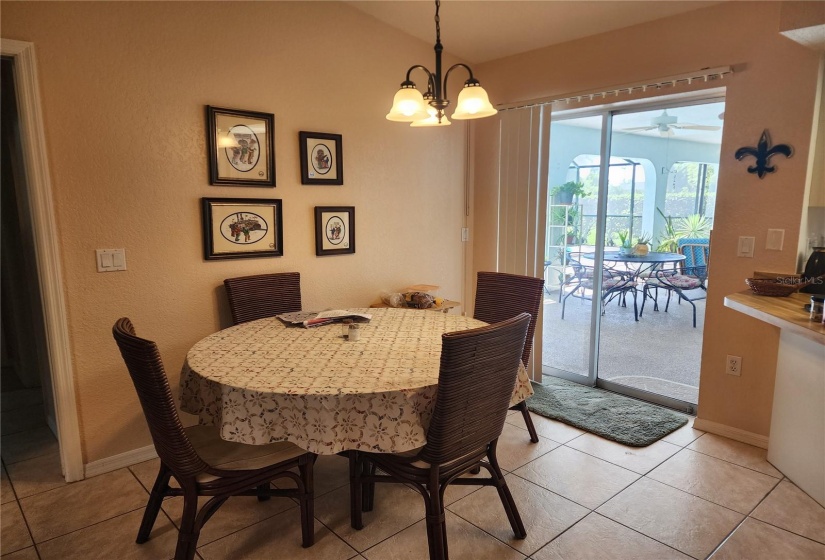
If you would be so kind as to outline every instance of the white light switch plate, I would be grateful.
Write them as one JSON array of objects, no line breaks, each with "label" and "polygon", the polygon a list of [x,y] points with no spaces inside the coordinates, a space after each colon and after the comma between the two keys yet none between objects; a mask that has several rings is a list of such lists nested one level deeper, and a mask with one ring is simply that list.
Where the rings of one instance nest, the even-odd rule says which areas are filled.
[{"label": "white light switch plate", "polygon": [[768,229],[767,237],[766,242],[766,250],[777,250],[781,251],[783,247],[784,241],[784,237],[785,229]]},{"label": "white light switch plate", "polygon": [[755,237],[740,236],[738,242],[737,257],[747,257],[752,258],[754,254]]},{"label": "white light switch plate", "polygon": [[97,271],[100,272],[121,271],[125,271],[126,269],[125,249],[96,249],[97,267]]}]

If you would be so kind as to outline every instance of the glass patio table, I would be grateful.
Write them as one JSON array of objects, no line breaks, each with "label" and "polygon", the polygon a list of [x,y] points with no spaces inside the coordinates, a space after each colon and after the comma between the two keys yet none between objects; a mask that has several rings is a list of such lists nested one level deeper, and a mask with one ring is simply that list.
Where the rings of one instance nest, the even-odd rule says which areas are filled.
[{"label": "glass patio table", "polygon": [[[643,275],[650,275],[657,269],[668,263],[676,264],[685,260],[686,256],[678,253],[662,252],[650,252],[646,255],[642,256],[637,256],[622,254],[616,251],[611,251],[604,254],[603,261],[605,264],[612,263],[616,264],[620,263],[625,265],[625,270],[615,270],[620,273],[627,273],[631,275],[632,279],[636,280]],[[595,253],[588,253],[581,255],[585,258],[595,260]]]},{"label": "glass patio table", "polygon": [[[277,318],[262,319],[224,329],[199,341],[189,350],[181,374],[181,409],[198,416],[201,424],[218,425],[222,439],[249,444],[262,444],[287,440],[310,452],[327,455],[347,451],[400,452],[422,447],[434,404],[439,374],[442,333],[481,327],[486,323],[468,317],[418,310],[379,308],[355,310],[372,314],[372,321],[361,325],[359,340],[350,342],[343,337],[340,323],[311,328],[287,326]],[[510,405],[518,404],[533,393],[525,368],[521,364]]]}]

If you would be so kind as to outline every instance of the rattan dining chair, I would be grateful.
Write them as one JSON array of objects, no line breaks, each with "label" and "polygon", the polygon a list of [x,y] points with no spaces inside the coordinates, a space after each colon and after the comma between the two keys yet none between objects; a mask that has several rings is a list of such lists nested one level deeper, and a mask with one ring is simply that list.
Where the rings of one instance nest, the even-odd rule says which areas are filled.
[{"label": "rattan dining chair", "polygon": [[[443,334],[438,386],[434,408],[423,447],[405,453],[389,454],[357,452],[351,472],[351,524],[356,530],[363,527],[362,511],[372,510],[375,483],[388,482],[410,484],[419,491],[425,500],[429,555],[430,560],[447,560],[448,553],[443,496],[448,484],[492,486],[496,488],[515,536],[520,539],[526,538],[526,531],[496,458],[496,447],[507,414],[509,401],[515,386],[519,364],[531,318],[528,313],[522,313],[512,319],[480,328]],[[490,473],[490,478],[458,478],[476,467],[482,467]],[[376,467],[386,474],[376,475]]]},{"label": "rattan dining chair", "polygon": [[[544,279],[498,272],[477,272],[477,286],[474,311],[474,318],[492,324],[514,317],[523,312],[529,313],[531,317],[521,361],[527,368],[531,354],[537,318],[541,308],[543,296]],[[521,411],[532,442],[536,444],[539,440],[525,401],[523,401],[512,408]]]},{"label": "rattan dining chair", "polygon": [[[220,439],[217,429],[210,426],[198,426],[184,429],[180,421],[157,345],[153,342],[137,337],[129,318],[121,318],[114,325],[112,331],[135,387],[160,461],[160,467],[135,541],[140,545],[148,540],[165,496],[183,496],[183,511],[174,560],[190,560],[194,558],[201,528],[228,498],[234,496],[256,496],[262,501],[272,496],[296,497],[300,505],[303,547],[309,547],[314,543],[313,480],[313,467],[315,456],[288,442],[282,442],[257,446],[230,442]],[[297,484],[296,489],[274,490],[269,482],[279,478],[289,478]],[[198,496],[212,497],[198,511]],[[170,487],[171,476],[177,481],[179,488]]]},{"label": "rattan dining chair", "polygon": [[224,281],[234,325],[269,317],[284,313],[302,311],[300,279],[300,272],[286,272],[231,278],[225,279]]}]

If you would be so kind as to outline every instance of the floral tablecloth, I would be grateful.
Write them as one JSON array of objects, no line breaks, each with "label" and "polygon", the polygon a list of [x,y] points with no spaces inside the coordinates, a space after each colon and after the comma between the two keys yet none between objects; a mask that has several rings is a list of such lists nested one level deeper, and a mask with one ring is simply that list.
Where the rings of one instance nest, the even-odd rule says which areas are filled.
[{"label": "floral tablecloth", "polygon": [[[332,454],[347,450],[390,452],[406,451],[423,445],[435,397],[439,371],[442,333],[479,327],[486,323],[467,317],[426,311],[387,308],[358,310],[372,314],[372,321],[360,326],[360,340],[351,342],[343,339],[341,324],[334,324],[313,328],[287,327],[277,318],[263,319],[225,329],[201,340],[188,353],[181,375],[181,404],[184,411],[197,415],[201,424],[219,425],[222,439],[250,444],[262,444],[286,440],[316,454]],[[522,401],[533,393],[526,371],[521,365],[511,405]]]}]

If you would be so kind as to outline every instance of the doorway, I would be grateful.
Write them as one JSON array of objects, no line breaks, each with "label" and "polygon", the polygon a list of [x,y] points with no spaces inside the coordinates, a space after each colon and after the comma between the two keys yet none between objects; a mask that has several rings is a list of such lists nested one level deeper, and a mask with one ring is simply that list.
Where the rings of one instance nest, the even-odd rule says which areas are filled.
[{"label": "doorway", "polygon": [[[708,262],[704,267],[685,267],[685,241],[704,247],[706,258],[713,219],[725,101],[721,93],[699,99],[660,98],[613,111],[607,108],[573,114],[555,113],[551,128],[547,234],[545,250],[545,280],[547,287],[544,309],[543,373],[600,387],[687,412],[695,412],[697,404]],[[699,287],[677,291],[657,283],[666,276],[691,274],[700,270],[705,271]],[[632,252],[639,240],[646,242],[651,257],[622,257],[619,253]],[[576,190],[572,201],[561,198],[563,190]]]}]

